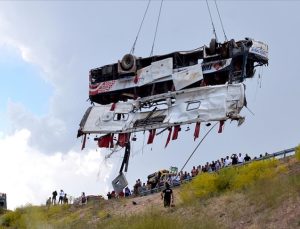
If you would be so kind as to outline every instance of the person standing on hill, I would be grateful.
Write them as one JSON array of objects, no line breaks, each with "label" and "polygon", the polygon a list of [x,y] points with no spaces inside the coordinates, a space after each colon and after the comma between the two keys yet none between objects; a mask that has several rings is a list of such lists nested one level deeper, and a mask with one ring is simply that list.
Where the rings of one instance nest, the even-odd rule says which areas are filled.
[{"label": "person standing on hill", "polygon": [[68,204],[68,201],[67,194],[65,193],[63,201],[64,204]]},{"label": "person standing on hill", "polygon": [[165,187],[166,187],[161,193],[161,199],[165,200],[164,201],[164,207],[170,207],[171,203],[172,200],[172,204],[174,202],[174,198],[172,189],[170,187],[169,183],[166,182]]},{"label": "person standing on hill", "polygon": [[229,156],[226,156],[225,160],[224,158],[224,167],[226,167],[230,166],[231,163],[230,162]]},{"label": "person standing on hill", "polygon": [[129,188],[127,186],[125,189],[125,197],[129,197],[131,194],[131,192]]},{"label": "person standing on hill", "polygon": [[46,205],[48,208],[49,208],[51,204],[51,198],[50,196],[48,200],[47,198]]},{"label": "person standing on hill", "polygon": [[64,196],[65,195],[63,190],[60,190],[59,198],[58,205],[59,203],[63,204]]},{"label": "person standing on hill", "polygon": [[87,204],[87,199],[85,195],[85,192],[82,192],[81,199],[81,204]]},{"label": "person standing on hill", "polygon": [[239,153],[238,158],[238,164],[240,164],[244,162],[244,158],[243,158],[241,153]]},{"label": "person standing on hill", "polygon": [[247,162],[251,160],[251,158],[247,153],[245,157],[244,156],[244,161]]},{"label": "person standing on hill", "polygon": [[55,191],[57,190],[53,191],[52,196],[52,204],[55,205],[56,205],[56,201],[57,191]]},{"label": "person standing on hill", "polygon": [[232,165],[234,165],[238,164],[238,156],[236,154],[232,154],[231,158],[232,160]]},{"label": "person standing on hill", "polygon": [[110,192],[109,191],[107,195],[108,199],[112,199],[112,196]]}]

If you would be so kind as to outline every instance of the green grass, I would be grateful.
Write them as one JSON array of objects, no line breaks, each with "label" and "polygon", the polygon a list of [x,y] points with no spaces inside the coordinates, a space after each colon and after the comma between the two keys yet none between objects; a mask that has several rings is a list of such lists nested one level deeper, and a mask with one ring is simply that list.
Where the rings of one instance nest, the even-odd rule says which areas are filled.
[{"label": "green grass", "polygon": [[173,212],[162,212],[155,210],[151,210],[151,211],[141,215],[135,215],[128,217],[123,217],[109,221],[105,224],[99,224],[97,228],[102,228],[103,226],[106,228],[118,228],[123,229],[127,228],[134,229],[166,229],[170,228],[175,229],[194,229],[192,228],[199,229],[205,229],[222,228],[222,225],[218,224],[215,220],[207,218],[203,215],[199,217],[192,217],[184,216],[180,217],[176,216]]}]

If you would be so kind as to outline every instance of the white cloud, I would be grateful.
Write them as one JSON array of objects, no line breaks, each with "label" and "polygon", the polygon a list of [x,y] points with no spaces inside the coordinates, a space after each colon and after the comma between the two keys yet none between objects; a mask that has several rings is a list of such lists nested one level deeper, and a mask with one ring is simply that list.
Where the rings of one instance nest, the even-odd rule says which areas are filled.
[{"label": "white cloud", "polygon": [[[64,121],[58,118],[54,115],[48,114],[43,117],[38,117],[33,114],[27,110],[22,104],[16,103],[9,101],[8,106],[8,113],[10,117],[11,121],[11,127],[15,130],[19,130],[23,128],[30,130],[31,134],[29,137],[29,144],[33,147],[44,153],[52,153],[57,151],[61,151],[66,152],[69,147],[68,141],[70,141],[66,125]],[[78,144],[75,144],[75,135],[74,133],[73,142],[78,148]]]},{"label": "white cloud", "polygon": [[[50,83],[53,89],[53,95],[44,103],[48,103],[49,111],[44,117],[39,117],[27,110],[15,101],[9,103],[8,110],[9,117],[12,123],[13,131],[25,128],[30,130],[31,134],[29,141],[30,145],[44,153],[51,153],[57,151],[65,153],[73,148],[78,147],[76,140],[76,135],[80,120],[86,108],[89,104],[85,101],[88,97],[87,84],[89,67],[86,66],[89,58],[80,54],[85,52],[85,46],[81,45],[76,48],[76,44],[67,40],[80,39],[78,35],[71,39],[70,35],[71,31],[62,29],[55,16],[56,12],[47,9],[44,5],[36,4],[8,3],[10,4],[1,3],[0,14],[0,43],[10,46],[18,50],[24,61],[31,65],[34,65],[41,70],[40,75],[46,82]],[[36,90],[30,85],[23,85],[31,90]],[[56,7],[52,3],[48,7]],[[71,25],[66,26],[71,28]]]},{"label": "white cloud", "polygon": [[[107,180],[113,168],[111,164],[102,164],[104,156],[99,152],[94,151],[80,152],[70,151],[64,154],[58,152],[51,155],[42,154],[27,144],[31,134],[29,130],[23,129],[10,136],[4,136],[0,139],[1,159],[0,173],[1,175],[1,184],[0,191],[7,193],[8,205],[10,209],[29,203],[36,204],[44,204],[46,200],[55,188],[58,192],[61,188],[70,195],[75,196],[79,196],[83,190],[88,194],[100,194],[104,195],[109,189]],[[102,173],[98,176],[100,165]]]}]

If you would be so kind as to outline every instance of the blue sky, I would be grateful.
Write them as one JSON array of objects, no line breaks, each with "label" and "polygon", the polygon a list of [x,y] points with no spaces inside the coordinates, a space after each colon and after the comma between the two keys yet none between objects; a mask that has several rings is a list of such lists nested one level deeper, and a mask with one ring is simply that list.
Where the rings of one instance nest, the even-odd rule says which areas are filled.
[{"label": "blue sky", "polygon": [[[111,180],[117,175],[123,152],[118,152],[105,162],[104,157],[108,153],[97,148],[92,136],[88,141],[87,148],[80,152],[81,139],[76,139],[76,133],[81,118],[88,106],[88,71],[92,68],[115,62],[123,57],[131,48],[148,1],[0,1],[0,74],[1,78],[0,91],[0,154],[5,162],[5,167],[0,167],[1,191],[8,193],[10,209],[28,202],[36,204],[44,203],[53,190],[62,188],[71,195],[79,196],[83,190],[88,194],[104,194],[111,189]],[[224,131],[221,135],[215,130],[208,136],[187,166],[188,171],[194,165],[203,164],[235,152],[248,153],[253,156],[266,152],[272,152],[296,146],[300,141],[300,122],[299,91],[300,80],[298,67],[300,34],[298,30],[300,18],[300,1],[217,1],[228,38],[241,39],[249,37],[266,42],[269,46],[270,65],[264,68],[260,88],[257,73],[254,79],[246,81],[248,105],[255,115],[251,114],[246,108],[241,113],[247,117],[245,122],[240,128],[234,123],[226,122]],[[155,47],[154,54],[162,54],[179,50],[189,50],[208,44],[213,35],[210,20],[205,1],[164,1]],[[174,166],[181,167],[198,142],[193,142],[192,131],[180,132],[178,141],[172,142],[165,150],[166,133],[156,137],[153,145],[143,147],[143,134],[137,134],[138,141],[134,143],[127,178],[131,186],[140,177],[144,182],[147,175],[159,169]],[[136,47],[135,55],[144,57],[150,54],[160,2],[152,1]],[[223,42],[223,35],[213,1],[209,1],[219,39]],[[208,128],[201,126],[202,137]],[[4,174],[11,173],[9,180]],[[16,190],[25,190],[21,194]]]},{"label": "blue sky", "polygon": [[[41,76],[41,71],[38,67],[33,65],[26,62],[20,57],[20,53],[15,49],[8,46],[0,46],[0,71],[1,75],[0,94],[0,112],[3,117],[7,120],[5,113],[9,101],[17,102],[22,104],[29,110],[34,113],[38,115],[42,115],[46,113],[48,108],[49,99],[51,95],[52,91],[51,87]],[[0,130],[8,127],[5,122],[1,122]]]}]

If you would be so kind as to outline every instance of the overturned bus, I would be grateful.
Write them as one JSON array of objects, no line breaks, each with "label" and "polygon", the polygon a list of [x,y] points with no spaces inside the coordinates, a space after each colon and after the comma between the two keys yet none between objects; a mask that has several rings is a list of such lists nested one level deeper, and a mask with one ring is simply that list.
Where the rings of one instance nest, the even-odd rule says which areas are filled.
[{"label": "overturned bus", "polygon": [[264,43],[246,37],[244,40],[236,41],[232,40],[221,43],[217,43],[215,39],[211,40],[209,47],[205,46],[189,51],[179,51],[163,55],[139,58],[131,54],[126,54],[122,59],[115,63],[90,70],[89,77],[89,97],[92,102],[104,105],[132,99],[141,98],[166,93],[170,91],[175,91],[202,86],[220,85],[227,83],[239,83],[244,81],[244,79],[253,77],[255,71],[255,67],[268,64],[268,45]]}]

